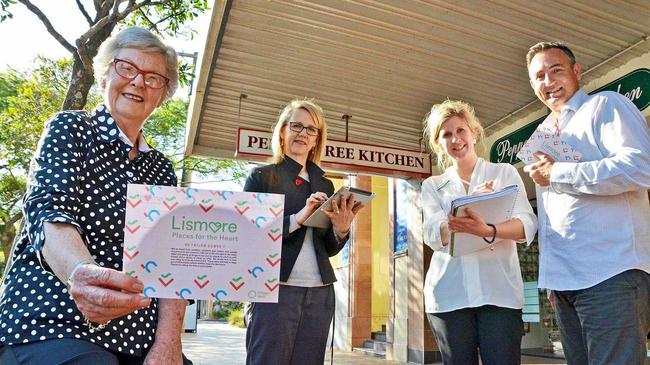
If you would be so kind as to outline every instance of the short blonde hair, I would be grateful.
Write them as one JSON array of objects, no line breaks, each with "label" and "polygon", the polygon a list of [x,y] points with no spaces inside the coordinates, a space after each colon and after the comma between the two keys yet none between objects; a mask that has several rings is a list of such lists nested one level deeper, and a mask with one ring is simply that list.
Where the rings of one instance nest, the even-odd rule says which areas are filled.
[{"label": "short blonde hair", "polygon": [[274,128],[271,143],[273,152],[272,163],[278,163],[284,160],[285,156],[283,149],[281,137],[285,127],[288,126],[289,121],[296,110],[303,109],[308,112],[316,125],[320,130],[316,144],[307,158],[315,164],[320,164],[321,155],[327,138],[327,127],[325,122],[323,109],[314,102],[314,99],[294,99],[288,104],[283,109]]},{"label": "short blonde hair", "polygon": [[444,167],[448,166],[450,162],[448,157],[445,153],[438,141],[439,137],[440,131],[444,123],[453,117],[458,117],[466,121],[470,129],[478,141],[482,141],[484,137],[484,130],[475,114],[474,108],[469,104],[463,101],[457,100],[447,100],[442,103],[433,105],[430,111],[424,121],[424,138],[430,149],[436,153],[440,164]]},{"label": "short blonde hair", "polygon": [[103,42],[99,48],[97,55],[93,59],[94,76],[97,82],[106,77],[114,59],[121,49],[136,49],[145,52],[156,52],[164,56],[166,61],[166,76],[169,80],[166,89],[166,93],[163,101],[171,97],[177,91],[179,78],[178,67],[178,60],[176,52],[172,47],[164,44],[161,39],[146,29],[139,27],[130,27],[124,29],[113,35]]}]

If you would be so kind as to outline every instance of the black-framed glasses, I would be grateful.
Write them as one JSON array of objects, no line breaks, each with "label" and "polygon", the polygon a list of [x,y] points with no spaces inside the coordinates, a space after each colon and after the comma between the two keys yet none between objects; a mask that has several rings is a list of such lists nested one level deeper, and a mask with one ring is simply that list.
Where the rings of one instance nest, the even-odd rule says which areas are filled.
[{"label": "black-framed glasses", "polygon": [[118,75],[127,79],[132,80],[141,74],[143,76],[144,84],[150,88],[155,89],[160,89],[164,87],[169,83],[169,78],[154,72],[143,71],[131,62],[125,60],[114,58],[112,61],[115,70]]},{"label": "black-framed glasses", "polygon": [[318,136],[320,132],[320,129],[315,127],[307,127],[302,124],[303,123],[295,122],[290,122],[289,125],[290,130],[296,133],[296,134],[300,134],[303,130],[304,129],[306,131],[307,135],[314,136]]}]

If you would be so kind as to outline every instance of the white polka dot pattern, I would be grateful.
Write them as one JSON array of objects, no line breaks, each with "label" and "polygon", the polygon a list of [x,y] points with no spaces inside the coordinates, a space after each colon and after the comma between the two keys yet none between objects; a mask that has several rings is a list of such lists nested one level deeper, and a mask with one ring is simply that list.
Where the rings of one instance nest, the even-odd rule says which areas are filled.
[{"label": "white polka dot pattern", "polygon": [[57,338],[81,338],[118,352],[139,356],[153,343],[157,318],[157,301],[153,300],[150,307],[112,321],[105,331],[92,333],[84,326],[82,317],[64,286],[41,261],[40,250],[44,245],[43,222],[62,222],[76,226],[84,239],[91,254],[101,266],[122,270],[122,257],[127,183],[134,183],[176,186],[176,178],[170,162],[158,151],[141,152],[135,160],[128,160],[131,147],[120,140],[116,123],[103,105],[99,105],[91,115],[81,111],[61,112],[48,122],[31,164],[24,210],[26,221],[12,255],[13,265],[4,279],[2,295],[0,299],[0,343],[15,344]]}]

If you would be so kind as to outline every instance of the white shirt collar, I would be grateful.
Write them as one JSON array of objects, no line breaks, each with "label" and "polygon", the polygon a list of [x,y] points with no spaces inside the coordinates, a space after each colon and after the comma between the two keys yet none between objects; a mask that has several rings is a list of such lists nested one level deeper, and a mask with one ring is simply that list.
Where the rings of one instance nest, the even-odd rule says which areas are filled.
[{"label": "white shirt collar", "polygon": [[[151,151],[151,149],[146,140],[142,131],[139,133],[138,140],[138,151],[141,152],[145,153]],[[119,137],[123,142],[132,147],[133,147],[133,143],[131,141],[122,130],[118,127],[119,133]]]}]

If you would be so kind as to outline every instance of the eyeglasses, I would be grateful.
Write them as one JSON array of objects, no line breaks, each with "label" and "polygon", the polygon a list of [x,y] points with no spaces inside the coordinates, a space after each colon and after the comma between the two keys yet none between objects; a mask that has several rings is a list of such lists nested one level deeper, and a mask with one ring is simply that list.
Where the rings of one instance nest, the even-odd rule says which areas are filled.
[{"label": "eyeglasses", "polygon": [[306,131],[307,135],[314,136],[318,136],[320,131],[320,129],[315,127],[307,127],[302,124],[303,123],[295,122],[290,122],[289,125],[290,130],[296,133],[296,134],[300,134],[303,130],[304,129]]},{"label": "eyeglasses", "polygon": [[115,58],[112,62],[114,65],[115,70],[118,75],[127,79],[131,80],[135,79],[138,75],[142,74],[144,83],[147,86],[152,89],[160,89],[166,86],[169,82],[169,78],[154,72],[149,72],[141,70],[136,66],[130,62],[122,59]]}]

